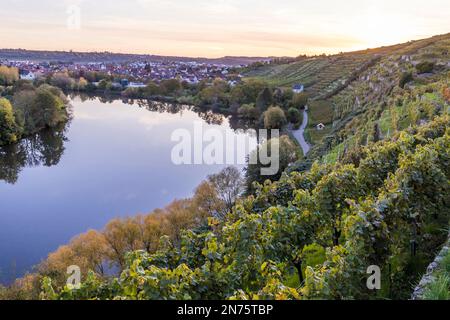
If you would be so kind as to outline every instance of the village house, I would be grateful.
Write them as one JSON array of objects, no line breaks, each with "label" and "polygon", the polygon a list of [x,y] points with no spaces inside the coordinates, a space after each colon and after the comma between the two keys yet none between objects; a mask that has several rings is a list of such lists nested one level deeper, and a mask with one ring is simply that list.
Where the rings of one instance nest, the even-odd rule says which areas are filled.
[{"label": "village house", "polygon": [[304,85],[302,84],[295,84],[294,86],[293,84],[292,91],[296,94],[298,94],[303,92],[304,90]]},{"label": "village house", "polygon": [[32,81],[36,79],[36,75],[33,72],[27,71],[24,72],[20,74],[20,79],[25,80],[27,80]]},{"label": "village house", "polygon": [[321,123],[316,126],[316,127],[318,131],[321,131],[325,129],[325,125],[322,123]]}]

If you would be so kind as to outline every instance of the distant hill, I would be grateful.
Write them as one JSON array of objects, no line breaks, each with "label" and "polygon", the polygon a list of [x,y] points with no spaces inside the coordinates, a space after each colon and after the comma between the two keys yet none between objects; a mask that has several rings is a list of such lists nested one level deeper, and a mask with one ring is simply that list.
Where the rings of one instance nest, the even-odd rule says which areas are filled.
[{"label": "distant hill", "polygon": [[106,52],[95,52],[51,51],[44,51],[17,49],[0,49],[0,59],[14,60],[18,60],[22,61],[26,60],[33,61],[61,62],[66,63],[93,63],[97,62],[110,63],[112,62],[121,63],[133,61],[151,61],[155,62],[168,61],[175,61],[186,62],[193,61],[201,63],[207,63],[222,64],[234,66],[251,64],[260,61],[268,61],[271,59],[267,57],[236,57],[228,56],[220,58],[209,59],[200,57],[196,58],[186,57],[168,56],[133,54],[125,54]]}]

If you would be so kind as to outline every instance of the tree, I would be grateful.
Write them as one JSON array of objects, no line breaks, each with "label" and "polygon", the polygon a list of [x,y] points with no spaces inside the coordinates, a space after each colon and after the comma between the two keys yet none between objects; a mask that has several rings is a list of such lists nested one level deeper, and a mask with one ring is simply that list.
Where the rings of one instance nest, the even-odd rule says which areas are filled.
[{"label": "tree", "polygon": [[272,92],[269,88],[265,87],[258,95],[256,101],[256,107],[262,112],[266,111],[271,104],[273,103],[273,99]]},{"label": "tree", "polygon": [[260,112],[259,111],[255,106],[255,104],[251,103],[253,104],[245,104],[241,106],[238,110],[238,114],[241,119],[248,120],[257,120],[259,116]]},{"label": "tree", "polygon": [[171,79],[167,80],[163,80],[160,85],[160,89],[162,94],[165,95],[170,96],[175,94],[179,92],[182,88],[180,81],[177,79]]},{"label": "tree", "polygon": [[67,72],[58,72],[60,73],[55,73],[51,78],[50,82],[52,85],[65,90],[68,89],[73,89],[75,86],[75,80],[71,78]]},{"label": "tree", "polygon": [[[448,164],[450,157],[449,116],[443,116],[427,125],[408,129],[410,136],[401,137],[397,135],[392,141],[382,141],[362,149],[362,159],[374,152],[379,154],[363,166],[314,164],[309,172],[285,175],[277,181],[258,186],[254,194],[237,203],[225,221],[219,223],[219,228],[200,228],[194,223],[189,231],[182,231],[177,245],[164,238],[157,252],[152,254],[140,250],[128,254],[121,277],[105,280],[90,274],[83,282],[80,289],[54,288],[50,279],[44,278],[42,297],[49,299],[323,299],[383,299],[388,298],[409,299],[411,291],[410,284],[417,281],[422,269],[416,271],[418,262],[434,260],[436,251],[448,237],[448,203],[450,170]],[[366,286],[367,268],[372,265],[379,266],[383,273],[382,291],[369,291]],[[371,171],[382,176],[376,190],[367,195],[364,187],[374,175],[362,172],[373,166]],[[181,201],[172,210],[194,214],[190,201]],[[411,248],[417,239],[420,260],[414,260]],[[179,234],[181,214],[174,216],[169,225],[176,221]],[[295,272],[298,276],[298,282],[290,279]],[[73,256],[73,251],[67,250],[67,256]],[[170,214],[163,210],[160,215]]]},{"label": "tree", "polygon": [[125,256],[127,252],[143,249],[142,234],[141,229],[137,218],[126,218],[124,219],[114,219],[108,223],[103,231],[104,238],[109,247],[108,254],[108,258],[123,270],[125,266]]},{"label": "tree", "polygon": [[15,67],[0,66],[0,85],[8,86],[12,85],[17,81],[19,80],[19,70]]},{"label": "tree", "polygon": [[229,87],[228,83],[220,79],[215,79],[211,86],[207,86],[201,89],[198,95],[201,104],[204,105],[211,106],[215,108],[229,108]]},{"label": "tree", "polygon": [[[208,176],[207,180],[212,184],[217,194],[219,199],[225,204],[225,210],[230,211],[234,205],[236,201],[242,193],[244,184],[241,173],[236,167],[231,166],[224,169],[217,174],[212,175]],[[222,218],[224,214],[222,211]]]},{"label": "tree", "polygon": [[197,209],[200,214],[200,216],[203,221],[207,221],[208,217],[224,218],[228,210],[223,200],[219,198],[219,195],[216,188],[212,183],[208,181],[204,181],[196,188],[194,196],[192,199],[193,207]]},{"label": "tree", "polygon": [[161,92],[160,87],[154,82],[152,81],[147,84],[145,89],[144,90],[145,94],[150,97],[153,96],[159,95]]},{"label": "tree", "polygon": [[302,116],[300,112],[297,108],[290,108],[288,111],[288,117],[290,122],[294,124],[298,124],[301,122],[302,118]]},{"label": "tree", "polygon": [[264,114],[264,127],[267,129],[280,129],[287,124],[287,120],[284,112],[280,107],[274,106],[268,109]]},{"label": "tree", "polygon": [[89,83],[88,82],[85,78],[81,77],[80,77],[78,81],[77,88],[78,90],[82,91],[86,90],[87,87]]},{"label": "tree", "polygon": [[47,127],[53,127],[60,122],[66,120],[66,115],[64,110],[64,103],[60,97],[55,94],[56,90],[52,92],[52,88],[50,87],[40,86],[36,91],[36,96],[34,100],[33,113],[36,126],[37,129],[41,129]]},{"label": "tree", "polygon": [[305,93],[299,93],[293,95],[292,102],[293,107],[299,109],[304,109],[308,102],[308,95]]},{"label": "tree", "polygon": [[403,72],[400,76],[399,83],[399,87],[404,89],[405,85],[414,80],[413,75],[411,72]]},{"label": "tree", "polygon": [[13,108],[11,104],[8,100],[4,98],[0,98],[0,145],[8,144],[16,142],[18,139],[19,132],[19,128],[15,120]]},{"label": "tree", "polygon": [[252,193],[255,191],[254,182],[262,184],[267,180],[275,181],[279,179],[284,171],[288,168],[288,166],[298,160],[300,156],[300,152],[298,146],[294,144],[288,136],[284,135],[279,138],[274,138],[267,141],[261,146],[259,146],[257,150],[253,151],[249,158],[250,159],[258,159],[257,156],[261,148],[268,150],[268,156],[271,157],[273,148],[279,148],[279,157],[271,160],[276,161],[279,165],[279,169],[277,173],[271,176],[261,176],[261,168],[269,166],[260,163],[260,160],[256,163],[248,163],[245,176],[246,180],[247,193]]},{"label": "tree", "polygon": [[442,93],[445,100],[449,103],[450,103],[450,87],[445,87],[442,89]]}]

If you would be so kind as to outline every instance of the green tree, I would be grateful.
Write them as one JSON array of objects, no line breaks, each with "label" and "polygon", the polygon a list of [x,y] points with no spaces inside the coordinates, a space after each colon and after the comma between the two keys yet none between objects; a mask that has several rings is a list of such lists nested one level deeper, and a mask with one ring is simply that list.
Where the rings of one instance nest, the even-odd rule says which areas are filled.
[{"label": "green tree", "polygon": [[279,169],[277,173],[271,176],[265,176],[261,175],[261,168],[267,167],[267,165],[262,165],[260,161],[253,163],[249,162],[246,169],[246,181],[247,193],[252,193],[255,191],[254,182],[262,184],[267,180],[275,181],[279,179],[284,171],[288,168],[288,166],[300,158],[300,152],[298,146],[294,144],[288,136],[284,135],[279,138],[274,138],[263,143],[257,150],[253,151],[249,157],[249,159],[258,159],[258,154],[262,148],[268,151],[269,158],[271,157],[273,148],[278,148],[279,152],[278,158],[273,157],[272,161],[279,163]]},{"label": "green tree", "polygon": [[260,113],[258,109],[256,108],[254,104],[243,104],[238,110],[238,115],[241,119],[248,120],[257,120],[259,117]]},{"label": "green tree", "polygon": [[294,108],[301,109],[305,108],[308,102],[308,95],[305,93],[301,93],[297,94],[294,94],[292,100],[292,104]]},{"label": "green tree", "polygon": [[272,106],[273,100],[272,91],[268,88],[264,88],[258,95],[256,101],[256,107],[262,112],[266,111],[271,104]]},{"label": "green tree", "polygon": [[298,109],[296,108],[290,108],[288,111],[288,118],[290,122],[294,124],[298,124],[300,123],[302,119],[302,115]]},{"label": "green tree", "polygon": [[8,100],[4,98],[0,98],[0,145],[9,144],[18,141],[19,129],[15,121],[14,113],[13,108],[11,104]]},{"label": "green tree", "polygon": [[399,83],[399,87],[404,89],[405,85],[414,80],[413,74],[410,72],[403,72],[400,76]]},{"label": "green tree", "polygon": [[36,96],[34,102],[33,110],[36,117],[34,122],[37,124],[37,128],[41,129],[47,127],[53,127],[60,122],[64,121],[66,118],[64,111],[64,103],[61,98],[53,93],[50,88],[41,87],[36,90]]},{"label": "green tree", "polygon": [[280,129],[284,127],[287,123],[287,120],[284,112],[280,107],[274,106],[269,108],[265,113],[264,111],[264,127],[267,129]]}]

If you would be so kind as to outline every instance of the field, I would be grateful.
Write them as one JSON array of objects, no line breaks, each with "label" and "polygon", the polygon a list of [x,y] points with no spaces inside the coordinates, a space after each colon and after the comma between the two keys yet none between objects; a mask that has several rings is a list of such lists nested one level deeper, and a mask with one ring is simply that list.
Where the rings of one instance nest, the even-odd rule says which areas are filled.
[{"label": "field", "polygon": [[[308,127],[306,131],[306,136],[310,143],[314,145],[320,143],[324,137],[332,133],[333,110],[331,105],[328,101],[322,100],[318,100],[316,101],[311,101],[309,104],[309,120]],[[317,125],[321,123],[325,125],[325,129],[321,130],[317,130]]]}]

